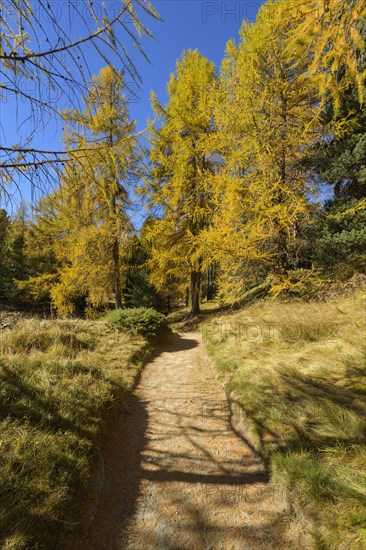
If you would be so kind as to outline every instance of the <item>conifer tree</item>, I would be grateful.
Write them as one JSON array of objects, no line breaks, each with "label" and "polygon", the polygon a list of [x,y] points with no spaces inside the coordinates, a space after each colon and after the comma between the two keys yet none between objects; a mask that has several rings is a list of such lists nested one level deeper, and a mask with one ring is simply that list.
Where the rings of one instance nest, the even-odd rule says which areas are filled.
[{"label": "conifer tree", "polygon": [[59,280],[59,271],[63,264],[62,260],[57,258],[57,245],[64,237],[66,228],[65,224],[58,226],[55,221],[57,215],[54,193],[40,199],[37,204],[32,207],[30,217],[27,221],[25,236],[24,251],[27,268],[25,277],[18,273],[15,274],[15,282],[22,295],[24,305],[45,309],[49,313],[51,298],[51,289]]},{"label": "conifer tree", "polygon": [[29,227],[28,211],[26,203],[22,201],[13,216],[8,216],[5,210],[0,209],[0,302],[9,305],[18,307],[27,305],[21,283],[27,279],[31,273],[31,267],[28,255]]},{"label": "conifer tree", "polygon": [[215,130],[212,99],[217,81],[213,64],[206,59],[196,50],[188,50],[177,63],[175,73],[171,75],[168,85],[169,100],[165,107],[160,104],[154,94],[152,98],[153,106],[157,119],[150,124],[150,134],[151,148],[150,153],[151,169],[143,190],[150,206],[156,208],[157,218],[149,224],[149,234],[151,242],[151,256],[148,263],[151,270],[151,281],[159,290],[171,279],[180,280],[182,291],[189,285],[191,300],[191,316],[200,312],[200,294],[202,278],[208,258],[208,252],[200,237],[203,230],[210,226],[212,213],[212,186],[214,171],[214,158],[211,143],[211,137]]},{"label": "conifer tree", "polygon": [[264,265],[275,277],[285,275],[288,270],[296,265],[296,250],[299,227],[309,216],[312,208],[307,197],[312,190],[307,170],[303,169],[301,162],[307,150],[317,144],[322,134],[320,120],[321,110],[316,85],[306,77],[306,59],[303,67],[287,48],[294,23],[284,6],[287,2],[268,3],[262,7],[254,24],[244,23],[240,31],[241,41],[238,47],[229,42],[221,73],[220,90],[215,111],[216,122],[219,129],[217,149],[221,152],[222,167],[216,178],[215,192],[216,208],[212,228],[202,237],[210,243],[221,266],[221,291],[239,293],[247,286],[242,274],[252,271],[253,265],[258,273]]},{"label": "conifer tree", "polygon": [[[90,307],[105,305],[113,300],[116,307],[122,307],[122,290],[124,285],[125,263],[128,246],[128,237],[132,229],[126,211],[130,181],[138,169],[137,139],[134,134],[135,123],[129,119],[122,74],[109,65],[101,70],[100,74],[94,78],[85,102],[85,111],[68,111],[63,114],[70,124],[65,133],[66,146],[71,148],[70,161],[66,165],[58,189],[42,200],[36,226],[40,239],[48,239],[55,255],[57,268],[56,273],[51,277],[40,275],[45,284],[50,286],[52,301],[58,312],[64,316],[74,313],[76,299],[84,298]],[[37,286],[37,280],[32,280],[33,285]]]},{"label": "conifer tree", "polygon": [[[69,160],[66,149],[54,150],[45,145],[41,148],[33,141],[41,128],[46,129],[48,117],[56,118],[61,124],[65,123],[59,108],[66,104],[79,108],[81,98],[88,88],[92,65],[91,60],[108,60],[112,54],[134,84],[133,88],[140,86],[141,80],[134,62],[131,49],[135,48],[146,58],[141,42],[142,37],[153,37],[145,23],[147,18],[161,19],[149,0],[117,0],[113,3],[99,0],[66,0],[62,2],[42,2],[38,0],[1,0],[0,35],[0,67],[1,77],[0,90],[2,102],[9,100],[20,109],[13,124],[18,124],[21,131],[15,144],[6,137],[12,139],[13,129],[8,135],[8,129],[0,117],[2,137],[0,145],[0,192],[9,194],[9,180],[21,178],[22,183],[25,178],[31,182],[36,175],[43,192],[49,188],[45,184],[50,182],[54,185],[63,163]],[[74,27],[77,33],[71,32]]]},{"label": "conifer tree", "polygon": [[9,253],[8,236],[11,223],[10,218],[7,213],[4,209],[0,209],[0,302],[5,303],[8,298],[8,293],[10,284],[9,261]]},{"label": "conifer tree", "polygon": [[331,95],[337,111],[340,106],[343,92],[351,85],[356,85],[359,103],[363,103],[365,99],[364,80],[366,76],[365,68],[360,69],[357,60],[360,51],[365,52],[365,45],[362,33],[362,23],[366,16],[366,5],[364,0],[278,0],[273,4],[275,12],[278,5],[282,6],[286,13],[285,18],[293,21],[292,29],[289,36],[288,50],[295,54],[301,65],[306,58],[308,76],[317,85],[320,97],[324,105]]}]

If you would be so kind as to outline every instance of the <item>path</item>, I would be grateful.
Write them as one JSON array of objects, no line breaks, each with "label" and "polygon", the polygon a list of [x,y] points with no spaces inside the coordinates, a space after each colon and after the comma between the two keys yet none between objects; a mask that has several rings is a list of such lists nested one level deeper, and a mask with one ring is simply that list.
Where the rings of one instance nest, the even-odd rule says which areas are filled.
[{"label": "path", "polygon": [[284,541],[282,511],[276,505],[261,461],[244,442],[230,430],[227,419],[225,397],[205,359],[203,346],[198,334],[187,334],[182,337],[174,336],[145,368],[139,386],[127,404],[127,412],[116,427],[105,450],[105,463],[106,479],[94,518],[87,535],[81,534],[76,547],[81,550],[233,550],[285,549],[294,547]]}]

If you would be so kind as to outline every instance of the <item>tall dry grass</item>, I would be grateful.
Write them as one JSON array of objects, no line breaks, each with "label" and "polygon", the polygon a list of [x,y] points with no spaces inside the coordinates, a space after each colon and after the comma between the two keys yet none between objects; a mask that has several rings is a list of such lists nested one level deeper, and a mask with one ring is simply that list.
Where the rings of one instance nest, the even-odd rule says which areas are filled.
[{"label": "tall dry grass", "polygon": [[133,384],[141,364],[136,356],[147,345],[143,337],[131,337],[111,329],[102,321],[39,321],[34,319],[19,321],[13,329],[8,327],[0,331],[0,544],[3,549],[54,548],[58,530],[64,526],[65,510],[70,511],[79,492],[89,483],[94,463],[94,449],[100,442],[106,422]]},{"label": "tall dry grass", "polygon": [[316,303],[283,303],[266,301],[231,315],[222,316],[202,325],[202,331],[215,366],[226,380],[239,401],[249,426],[252,443],[263,451],[270,463],[273,484],[286,499],[301,526],[311,532],[311,548],[355,549],[366,548],[366,314],[364,291],[358,291],[347,297]]}]

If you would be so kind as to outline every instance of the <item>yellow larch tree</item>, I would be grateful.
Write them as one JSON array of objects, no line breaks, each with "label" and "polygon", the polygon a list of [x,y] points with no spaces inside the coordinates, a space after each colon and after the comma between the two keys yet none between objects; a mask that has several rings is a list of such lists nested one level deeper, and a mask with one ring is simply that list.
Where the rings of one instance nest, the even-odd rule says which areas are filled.
[{"label": "yellow larch tree", "polygon": [[141,190],[144,194],[150,207],[154,209],[156,214],[155,220],[150,221],[147,232],[150,243],[150,255],[149,264],[151,282],[160,290],[170,280],[181,281],[181,288],[190,287],[191,315],[196,315],[200,310],[200,293],[202,278],[208,258],[208,250],[200,238],[201,232],[210,226],[212,213],[212,187],[214,171],[214,155],[210,148],[211,136],[214,131],[213,108],[212,99],[217,80],[213,63],[210,62],[196,50],[188,50],[177,63],[175,73],[171,75],[168,85],[169,100],[165,107],[160,104],[154,94],[152,100],[156,118],[150,125],[150,171]]},{"label": "yellow larch tree", "polygon": [[47,227],[55,236],[53,244],[58,261],[61,265],[58,271],[58,282],[51,287],[52,302],[61,315],[73,314],[76,298],[85,297],[90,307],[105,305],[114,300],[115,307],[122,307],[122,289],[124,285],[126,259],[132,227],[126,212],[130,179],[137,175],[139,160],[135,123],[129,119],[127,101],[124,92],[123,75],[108,65],[93,79],[88,95],[84,99],[86,108],[82,111],[68,111],[63,114],[70,124],[65,132],[65,142],[70,151],[70,160],[66,164],[58,189],[45,200],[53,207],[45,210],[52,213],[47,218]]},{"label": "yellow larch tree", "polygon": [[[365,51],[365,44],[362,34],[362,24],[365,20],[366,14],[366,5],[364,0],[286,0],[284,9],[288,12],[287,19],[292,19],[296,24],[292,27],[287,48],[292,54],[296,54],[300,65],[303,64],[304,57],[308,59],[307,73],[309,78],[316,82],[323,102],[331,97],[338,111],[343,91],[356,82],[360,102],[364,103],[364,82],[366,75],[366,71],[360,67],[357,61],[360,51]],[[277,0],[273,5],[276,11]]]},{"label": "yellow larch tree", "polygon": [[301,163],[308,151],[322,137],[321,108],[316,86],[306,75],[307,60],[301,65],[296,57],[291,55],[287,47],[294,24],[285,0],[266,4],[260,10],[255,24],[244,22],[240,34],[241,40],[238,48],[230,41],[227,47],[227,55],[222,66],[219,91],[216,97],[215,115],[218,132],[215,138],[222,158],[222,166],[216,177],[215,192],[215,213],[211,228],[202,235],[202,240],[209,243],[221,267],[220,289],[226,296],[231,295],[233,299],[241,294],[249,282],[244,279],[253,271],[260,272],[262,267],[276,276],[284,276],[290,268],[296,266],[296,250],[299,226],[309,218],[312,208],[308,194],[313,191],[307,170]]}]

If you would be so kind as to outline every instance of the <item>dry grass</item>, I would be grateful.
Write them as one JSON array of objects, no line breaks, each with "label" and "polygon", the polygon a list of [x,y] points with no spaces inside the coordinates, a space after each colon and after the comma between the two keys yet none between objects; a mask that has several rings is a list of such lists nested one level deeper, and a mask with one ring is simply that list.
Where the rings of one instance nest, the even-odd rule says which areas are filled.
[{"label": "dry grass", "polygon": [[245,414],[253,427],[252,440],[268,456],[271,466],[273,483],[288,499],[295,515],[311,528],[315,548],[359,549],[366,546],[366,359],[365,292],[359,291],[349,296],[321,303],[295,303],[263,302],[234,314],[222,316],[201,326],[209,352],[217,368],[229,381],[230,389],[235,392]]},{"label": "dry grass", "polygon": [[108,328],[103,321],[53,321],[21,320],[13,328],[0,330],[0,450],[1,454],[0,473],[0,544],[3,549],[52,548],[65,517],[66,508],[70,511],[79,491],[88,484],[93,468],[95,447],[100,443],[104,425],[123,398],[125,392],[131,389],[140,367],[137,354],[147,347],[143,337],[131,337]]}]

